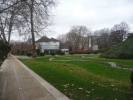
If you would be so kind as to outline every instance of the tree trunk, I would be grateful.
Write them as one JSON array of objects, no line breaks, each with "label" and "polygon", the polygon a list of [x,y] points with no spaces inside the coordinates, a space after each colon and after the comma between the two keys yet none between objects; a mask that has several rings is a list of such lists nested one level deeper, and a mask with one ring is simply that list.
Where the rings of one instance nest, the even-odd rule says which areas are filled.
[{"label": "tree trunk", "polygon": [[11,31],[12,31],[13,21],[14,14],[12,12],[12,15],[10,19],[9,27],[8,38],[8,43],[10,43]]},{"label": "tree trunk", "polygon": [[30,7],[31,19],[30,17],[31,21],[31,28],[32,40],[33,52],[32,56],[35,57],[37,57],[36,49],[35,42],[34,29],[33,14],[33,9],[34,5],[33,4],[34,0],[32,0],[32,3]]}]

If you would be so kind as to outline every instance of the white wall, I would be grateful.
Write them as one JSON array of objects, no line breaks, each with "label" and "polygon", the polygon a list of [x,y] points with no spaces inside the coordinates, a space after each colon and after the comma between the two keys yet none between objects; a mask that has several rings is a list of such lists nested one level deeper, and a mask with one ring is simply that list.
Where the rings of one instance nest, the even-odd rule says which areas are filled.
[{"label": "white wall", "polygon": [[45,50],[52,50],[50,49],[54,50],[58,50],[60,45],[60,43],[58,42],[39,42],[41,43],[36,43],[36,47],[37,49],[39,45],[40,45],[42,49],[41,50],[43,53],[44,51]]},{"label": "white wall", "polygon": [[98,50],[98,45],[93,45],[92,48],[94,50]]}]

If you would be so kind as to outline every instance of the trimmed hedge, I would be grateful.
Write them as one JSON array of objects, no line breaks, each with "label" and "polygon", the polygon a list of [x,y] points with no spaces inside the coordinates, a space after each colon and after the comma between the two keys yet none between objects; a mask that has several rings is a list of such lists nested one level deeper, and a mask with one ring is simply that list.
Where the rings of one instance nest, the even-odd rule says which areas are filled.
[{"label": "trimmed hedge", "polygon": [[129,37],[129,38],[122,42],[110,49],[106,52],[104,54],[100,55],[100,57],[107,58],[123,59],[133,59],[133,37]]},{"label": "trimmed hedge", "polygon": [[27,53],[27,56],[30,57],[32,56],[32,53],[28,52],[30,53]]}]

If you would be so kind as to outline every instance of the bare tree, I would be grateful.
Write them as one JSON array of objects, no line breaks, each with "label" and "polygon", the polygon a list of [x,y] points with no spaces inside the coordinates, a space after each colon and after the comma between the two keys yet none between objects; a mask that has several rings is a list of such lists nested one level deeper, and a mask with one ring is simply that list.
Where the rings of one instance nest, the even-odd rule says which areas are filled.
[{"label": "bare tree", "polygon": [[[119,24],[117,24],[113,26],[111,35],[113,40],[113,38],[116,38],[117,40],[116,41],[122,42],[126,35],[130,29],[128,24],[126,22],[122,22]],[[116,39],[114,39],[114,40],[115,40]]]},{"label": "bare tree", "polygon": [[65,43],[66,41],[66,34],[62,34],[57,37],[57,38],[60,42]]},{"label": "bare tree", "polygon": [[[5,37],[2,39],[6,42],[10,43],[10,40],[12,32],[19,28],[22,23],[21,14],[22,16],[21,10],[25,8],[20,4],[22,3],[18,3],[13,6],[9,8],[5,11],[4,11],[1,13],[0,14],[1,15],[0,18],[0,23],[1,21],[0,26],[1,27],[0,30],[2,35],[0,36]],[[9,5],[15,2],[18,2],[14,0],[9,0],[11,1],[6,1],[2,4],[5,5]]]},{"label": "bare tree", "polygon": [[109,47],[109,41],[110,29],[106,28],[100,30],[96,32],[98,33],[99,31],[99,35],[97,39],[97,44],[100,45],[98,46],[102,48],[103,47]]},{"label": "bare tree", "polygon": [[[6,0],[6,1],[1,2],[0,9],[1,13],[2,13],[6,11],[11,11],[9,10],[13,8],[17,6],[15,5],[20,5],[21,8],[22,6],[19,16],[20,19],[24,21],[18,22],[20,23],[17,26],[18,31],[19,29],[19,33],[28,33],[30,32],[32,37],[33,51],[33,57],[37,56],[36,55],[35,38],[35,33],[38,34],[38,32],[42,31],[45,28],[50,25],[50,15],[51,15],[50,11],[51,7],[53,7],[57,4],[57,0],[19,0],[21,1],[17,0],[11,0],[11,2],[10,2]],[[9,30],[9,34],[8,41],[10,41],[10,36],[12,29],[12,27],[13,15],[11,18],[12,20],[9,20],[12,22],[9,22],[9,26],[11,26],[8,30]],[[23,25],[21,22],[24,22],[28,22]],[[28,26],[24,28],[24,25]],[[0,36],[1,37],[2,37],[2,33]],[[23,27],[24,29],[20,28]],[[6,7],[3,6],[6,5]],[[19,27],[20,26],[22,27]]]},{"label": "bare tree", "polygon": [[12,8],[19,3],[23,1],[26,1],[24,0],[14,0],[16,1],[11,0],[9,1],[14,1],[12,3],[10,2],[9,4],[7,0],[1,0],[0,3],[0,14],[7,10],[10,10],[8,9]]},{"label": "bare tree", "polygon": [[[37,56],[35,44],[35,32],[37,32],[43,29],[50,24],[48,23],[49,21],[50,12],[49,12],[51,7],[55,6],[55,5],[57,2],[57,0],[27,0],[22,2],[27,5],[29,9],[30,15],[29,21],[25,16],[26,21],[27,19],[29,23],[30,21],[30,28],[32,37],[33,51],[33,57],[36,57]],[[40,27],[43,25],[44,25],[44,27]]]},{"label": "bare tree", "polygon": [[82,50],[83,51],[85,47],[85,46],[89,45],[89,41],[88,40],[90,39],[88,39],[91,34],[91,30],[88,30],[86,26],[77,26],[79,27],[78,31],[79,29],[78,34],[80,34],[81,39],[80,42],[82,43],[80,43]]},{"label": "bare tree", "polygon": [[70,47],[74,47],[73,48],[76,52],[78,48],[79,48],[81,39],[80,36],[79,32],[78,34],[79,29],[78,31],[79,27],[77,26],[73,26],[67,35],[67,40],[70,45]]}]

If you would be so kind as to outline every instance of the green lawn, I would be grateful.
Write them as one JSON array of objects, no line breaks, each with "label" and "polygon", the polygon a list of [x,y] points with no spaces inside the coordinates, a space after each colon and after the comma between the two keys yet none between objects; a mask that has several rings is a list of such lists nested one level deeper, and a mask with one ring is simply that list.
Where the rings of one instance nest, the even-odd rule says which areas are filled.
[{"label": "green lawn", "polygon": [[[133,98],[133,93],[131,89],[131,84],[129,76],[130,76],[131,72],[130,70],[125,70],[104,65],[93,62],[91,61],[102,61],[104,60],[100,58],[96,58],[99,56],[97,55],[72,55],[67,56],[48,56],[40,58],[30,59],[26,60],[24,59],[20,59],[20,60],[39,75],[50,83],[54,86],[71,99],[74,100],[122,100],[130,100],[130,98]],[[87,62],[82,62],[76,61],[77,62],[70,61],[72,62],[58,61],[49,61],[49,58],[55,58],[55,60],[87,60]],[[122,60],[125,64],[130,65],[130,61],[126,60]],[[117,64],[117,60],[110,59],[106,59],[105,62],[108,61],[115,61]],[[93,57],[95,58],[89,58],[91,57],[89,56]],[[118,62],[121,61],[121,60],[118,60]]]}]

